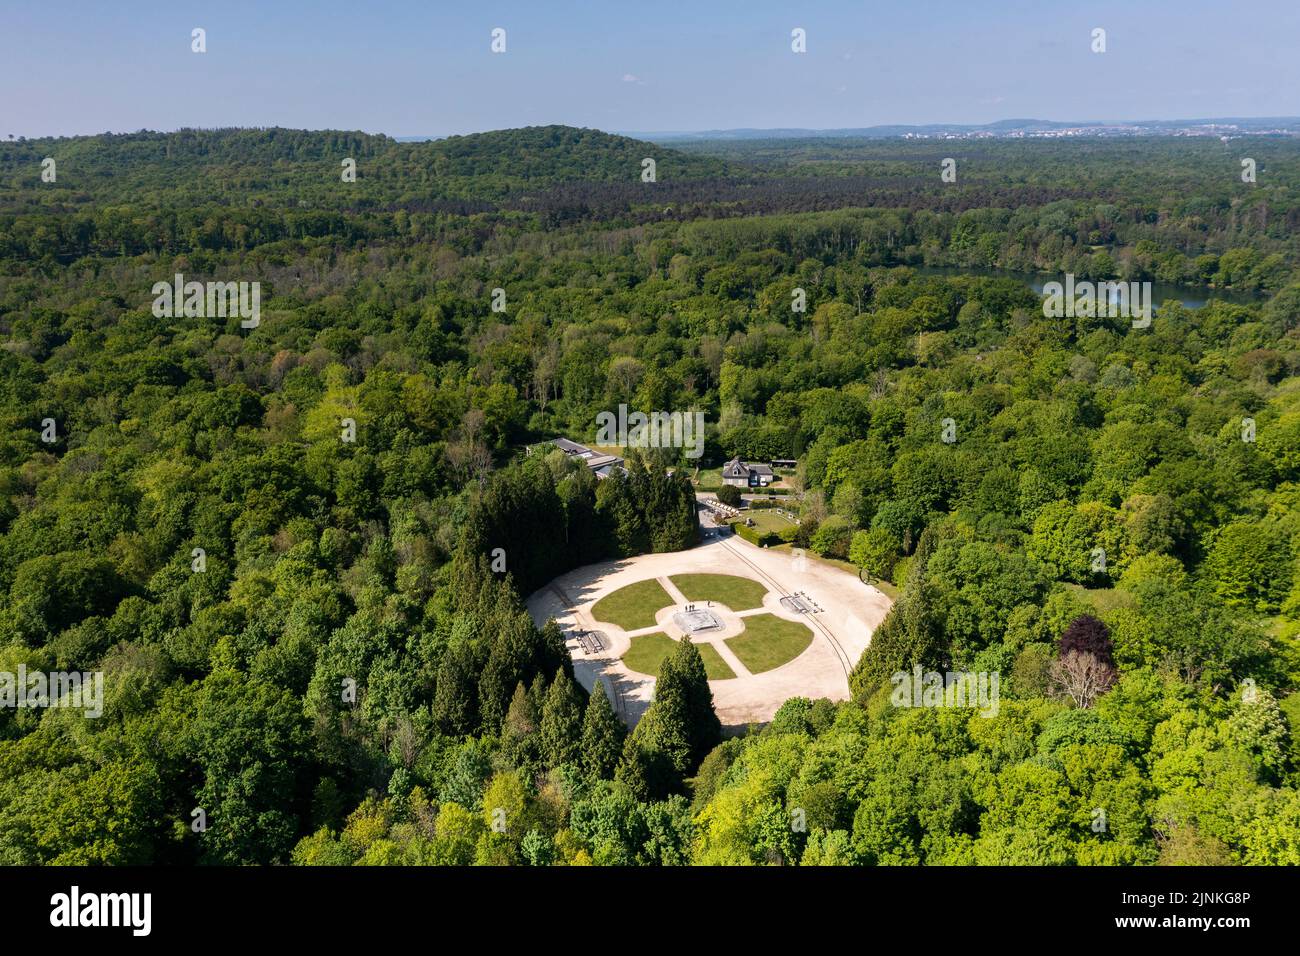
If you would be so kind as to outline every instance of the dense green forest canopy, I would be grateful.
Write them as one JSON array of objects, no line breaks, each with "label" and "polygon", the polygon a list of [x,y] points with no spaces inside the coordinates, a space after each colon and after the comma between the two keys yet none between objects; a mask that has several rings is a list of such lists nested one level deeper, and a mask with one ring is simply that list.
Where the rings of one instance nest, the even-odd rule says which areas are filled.
[{"label": "dense green forest canopy", "polygon": [[[1003,863],[1300,862],[1300,655],[1300,248],[1296,244],[1300,146],[1291,140],[1070,142],[799,141],[658,146],[587,130],[546,127],[415,144],[345,131],[223,130],[0,142],[0,670],[103,670],[106,713],[0,709],[0,863]],[[534,626],[522,600],[559,572],[595,560],[690,547],[697,533],[690,464],[659,450],[608,481],[533,443],[559,435],[591,441],[598,412],[618,407],[705,412],[705,461],[798,457],[792,502],[803,519],[789,544],[868,570],[898,598],[853,675],[851,702],[791,700],[768,727],[722,742],[698,651],[685,642],[664,664],[651,712],[628,734],[605,696],[579,687],[556,625]],[[1211,300],[1200,310],[1166,302],[1147,329],[1118,318],[1049,318],[1018,272],[1185,283]],[[1003,702],[996,718],[965,708],[892,708],[890,676],[916,666],[1001,673]],[[237,316],[154,316],[151,287],[175,276],[262,284],[260,324],[246,329]],[[1258,183],[1240,181],[1242,155],[1258,161]],[[942,183],[940,161],[955,155],[959,181]],[[1245,305],[1215,299],[1218,289],[1255,294]],[[356,183],[341,181],[343,159],[357,160]]]}]

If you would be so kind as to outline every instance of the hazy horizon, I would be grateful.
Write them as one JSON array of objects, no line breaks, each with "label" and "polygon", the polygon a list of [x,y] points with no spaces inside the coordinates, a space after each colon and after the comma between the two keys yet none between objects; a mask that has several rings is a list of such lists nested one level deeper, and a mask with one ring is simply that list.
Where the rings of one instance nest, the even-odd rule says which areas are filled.
[{"label": "hazy horizon", "polygon": [[[1151,123],[1174,124],[1178,123],[1247,122],[1275,121],[1300,124],[1300,116],[1261,116],[1235,115],[1231,116],[1196,116],[1115,118],[1095,119],[1032,117],[1007,117],[977,124],[952,121],[877,124],[854,127],[767,127],[725,126],[712,128],[635,130],[588,126],[601,132],[626,137],[679,135],[686,136],[702,136],[713,133],[751,132],[832,134],[891,127],[924,129],[938,127],[964,127],[975,129],[1019,122],[1028,123],[1036,122],[1070,126],[1095,126]],[[357,129],[338,127],[310,127],[288,124],[269,126],[236,124],[229,126],[181,126],[169,128],[105,129],[74,133],[56,133],[37,135],[14,132],[14,138],[36,139],[102,135],[123,135],[144,132],[166,134],[188,129],[257,129],[276,128],[302,130],[313,132],[337,131],[386,136],[398,141],[424,141],[518,129],[524,127],[493,127],[446,134],[396,133],[387,130]],[[532,123],[527,126],[575,125],[558,123]]]},{"label": "hazy horizon", "polygon": [[[836,0],[807,11],[772,2],[670,3],[651,9],[562,0],[544,9],[512,0],[460,10],[394,0],[359,7],[337,0],[308,4],[294,0],[268,8],[243,0],[221,5],[150,0],[122,9],[76,0],[51,11],[3,0],[6,30],[0,38],[0,79],[7,90],[6,121],[0,134],[30,137],[235,126],[362,130],[398,137],[438,137],[546,124],[661,133],[748,129],[836,130],[888,125],[979,125],[1022,116],[1057,122],[1124,122],[1161,119],[1300,117],[1300,64],[1292,54],[1300,28],[1300,9],[1281,0],[1267,0],[1236,16],[1205,0],[1158,0],[1138,9],[1117,0],[1102,0],[1078,11],[1062,0],[1032,6],[1019,0],[973,9],[955,0],[881,9]],[[191,52],[192,29],[206,30],[206,53]],[[506,30],[505,53],[491,52],[492,30]],[[1106,30],[1106,52],[1091,51],[1093,29]],[[791,30],[805,30],[806,53],[792,51]]]}]

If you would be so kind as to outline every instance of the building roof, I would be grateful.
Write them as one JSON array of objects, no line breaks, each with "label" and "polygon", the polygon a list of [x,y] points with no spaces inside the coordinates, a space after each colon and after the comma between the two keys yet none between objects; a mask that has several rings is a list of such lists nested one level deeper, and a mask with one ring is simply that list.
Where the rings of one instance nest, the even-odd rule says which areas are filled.
[{"label": "building roof", "polygon": [[723,471],[724,477],[747,478],[751,474],[762,476],[769,476],[773,474],[772,469],[767,465],[756,463],[746,463],[736,457],[724,465]]}]

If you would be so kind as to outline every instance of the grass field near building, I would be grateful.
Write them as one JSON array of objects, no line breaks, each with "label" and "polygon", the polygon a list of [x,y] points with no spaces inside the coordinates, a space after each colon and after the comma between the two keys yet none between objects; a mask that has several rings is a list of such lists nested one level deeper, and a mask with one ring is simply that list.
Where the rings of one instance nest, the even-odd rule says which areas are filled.
[{"label": "grass field near building", "polygon": [[731,524],[745,524],[745,518],[752,518],[754,522],[754,530],[761,534],[776,533],[793,526],[793,522],[783,517],[772,509],[747,509],[741,513],[741,517],[727,522]]}]

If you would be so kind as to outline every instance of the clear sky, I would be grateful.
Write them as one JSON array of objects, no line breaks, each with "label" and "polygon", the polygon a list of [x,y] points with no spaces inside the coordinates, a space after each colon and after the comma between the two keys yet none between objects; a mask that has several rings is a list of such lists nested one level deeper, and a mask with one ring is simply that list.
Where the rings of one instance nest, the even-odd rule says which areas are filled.
[{"label": "clear sky", "polygon": [[[783,3],[770,0],[527,0],[523,2],[416,0],[207,0],[0,0],[0,137],[228,126],[358,129],[395,135],[443,135],[554,122],[626,132],[758,127],[836,128],[892,123],[981,123],[1007,118],[1087,120],[1300,115],[1300,0],[871,0]],[[1093,27],[1107,30],[1107,52],[1095,55],[1089,48]],[[191,53],[191,29],[206,29],[207,53]],[[791,29],[806,29],[807,53],[791,52]],[[506,29],[506,53],[492,54],[490,32]]]}]

